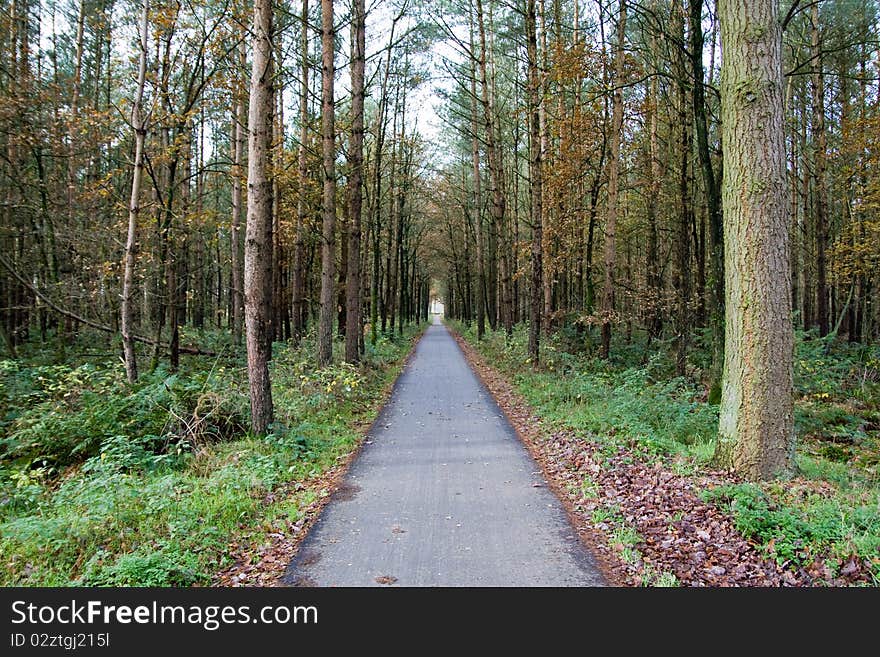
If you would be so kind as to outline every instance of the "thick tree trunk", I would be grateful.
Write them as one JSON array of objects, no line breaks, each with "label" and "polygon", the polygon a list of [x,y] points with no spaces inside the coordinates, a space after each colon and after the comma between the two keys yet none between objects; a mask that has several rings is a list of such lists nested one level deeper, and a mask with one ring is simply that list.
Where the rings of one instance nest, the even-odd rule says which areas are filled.
[{"label": "thick tree trunk", "polygon": [[352,79],[352,114],[351,140],[349,147],[349,171],[348,190],[349,220],[348,257],[346,287],[346,315],[345,360],[351,363],[358,362],[359,355],[360,336],[362,332],[361,309],[361,237],[364,123],[365,26],[365,0],[353,0],[351,81]]},{"label": "thick tree trunk", "polygon": [[272,200],[272,183],[269,177],[269,162],[273,125],[272,117],[273,101],[272,0],[255,0],[254,7],[252,71],[248,127],[249,138],[247,218],[244,261],[245,315],[248,370],[253,434],[264,435],[273,420],[273,405],[268,365],[271,347],[268,338],[271,322]]},{"label": "thick tree trunk", "polygon": [[336,265],[335,260],[335,234],[336,212],[335,201],[336,189],[335,166],[335,121],[334,98],[334,22],[333,0],[322,0],[322,115],[323,193],[322,259],[319,326],[318,331],[318,361],[321,366],[327,366],[332,360],[333,324],[336,301],[335,288]]},{"label": "thick tree trunk", "polygon": [[121,315],[121,329],[127,378],[130,383],[136,382],[138,375],[133,335],[134,309],[133,305],[134,267],[137,245],[137,226],[140,208],[139,201],[141,184],[144,167],[144,146],[146,135],[146,121],[142,106],[146,77],[147,57],[149,0],[144,0],[140,24],[140,46],[137,89],[132,111],[131,121],[135,139],[135,156],[129,210],[128,226],[124,260],[124,266]]},{"label": "thick tree trunk", "polygon": [[790,311],[790,266],[788,213],[782,102],[781,37],[776,0],[724,0],[719,6],[724,57],[721,84],[724,161],[723,203],[726,270],[726,342],[719,429],[718,456],[729,459],[740,474],[752,480],[790,474],[794,468],[794,441],[792,383],[793,334]]}]

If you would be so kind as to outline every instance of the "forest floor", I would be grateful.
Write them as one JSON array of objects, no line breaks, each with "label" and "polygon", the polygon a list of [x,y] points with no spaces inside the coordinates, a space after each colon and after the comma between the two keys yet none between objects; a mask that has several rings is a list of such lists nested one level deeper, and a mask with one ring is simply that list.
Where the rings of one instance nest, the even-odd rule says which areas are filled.
[{"label": "forest floor", "polygon": [[[610,367],[563,353],[556,342],[544,347],[545,365],[536,371],[526,365],[523,334],[504,339],[503,332],[491,333],[481,342],[466,326],[453,322],[459,344],[541,467],[584,539],[591,543],[613,582],[634,586],[831,586],[880,584],[880,499],[877,482],[877,408],[867,403],[856,406],[862,412],[831,423],[827,418],[834,409],[822,408],[817,419],[808,413],[815,394],[799,397],[799,427],[805,435],[799,452],[800,475],[791,481],[757,485],[740,482],[732,472],[712,468],[712,436],[718,413],[684,382],[658,384],[637,367]],[[819,430],[836,431],[837,441],[829,441]],[[856,426],[847,440],[843,431],[854,422]],[[827,460],[845,449],[846,459]],[[830,393],[817,396],[828,405]],[[805,366],[815,374],[817,362]]]}]

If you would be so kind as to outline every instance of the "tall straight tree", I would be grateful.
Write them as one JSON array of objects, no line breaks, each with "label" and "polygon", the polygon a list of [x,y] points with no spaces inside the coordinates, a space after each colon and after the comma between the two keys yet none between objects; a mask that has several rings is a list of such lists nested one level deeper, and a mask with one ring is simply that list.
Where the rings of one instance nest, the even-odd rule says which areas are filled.
[{"label": "tall straight tree", "polygon": [[601,308],[603,316],[601,356],[606,359],[610,356],[611,328],[611,318],[614,308],[614,272],[616,256],[616,236],[619,188],[620,147],[623,118],[623,86],[625,55],[624,49],[627,11],[626,0],[620,0],[615,49],[615,73],[613,82],[614,86],[612,101],[612,124],[610,140],[610,154],[608,174],[608,198],[604,252],[605,278]]},{"label": "tall straight tree", "polygon": [[252,69],[248,124],[249,141],[248,162],[248,194],[244,265],[246,343],[253,433],[264,435],[273,419],[273,406],[268,366],[271,344],[268,339],[271,328],[272,206],[273,202],[272,185],[268,170],[273,126],[273,71],[272,26],[273,0],[254,0]]},{"label": "tall straight tree", "polygon": [[813,2],[810,9],[812,74],[811,78],[812,120],[811,127],[814,143],[814,171],[816,262],[816,310],[820,336],[826,336],[829,331],[827,268],[826,250],[828,226],[828,197],[826,180],[827,162],[827,141],[825,125],[825,89],[823,69],[823,54],[821,41],[819,3]]},{"label": "tall straight tree", "polygon": [[140,24],[139,46],[138,83],[131,116],[131,122],[135,140],[135,153],[129,209],[128,226],[124,260],[124,266],[121,317],[121,329],[127,378],[130,383],[134,383],[138,377],[133,331],[134,264],[137,245],[137,225],[139,216],[141,184],[144,167],[144,145],[146,137],[146,120],[142,106],[146,79],[148,39],[149,0],[144,0]]},{"label": "tall straight tree", "polygon": [[[233,333],[233,343],[240,346],[242,327],[242,311],[243,301],[240,235],[240,220],[242,201],[242,178],[241,173],[244,144],[244,134],[245,124],[243,91],[237,88],[234,92],[235,98],[233,115],[232,140],[232,169],[233,177],[231,233],[230,245],[231,251],[231,298]],[[244,71],[246,60],[244,40],[239,49],[240,70]]]},{"label": "tall straight tree", "polygon": [[703,0],[690,0],[690,25],[689,36],[692,83],[692,100],[697,149],[702,176],[710,229],[711,274],[710,281],[712,344],[711,384],[715,393],[715,402],[720,386],[723,352],[723,310],[724,300],[723,267],[723,231],[720,195],[710,153],[704,89],[705,74],[703,64],[704,37],[702,27]]},{"label": "tall straight tree", "polygon": [[486,299],[487,295],[486,286],[484,233],[482,215],[483,202],[482,197],[480,163],[480,143],[476,85],[477,75],[476,71],[473,16],[469,14],[469,47],[472,55],[470,59],[470,72],[471,148],[473,179],[473,207],[477,252],[477,295],[476,299],[477,307],[477,336],[479,340],[483,339],[485,332]]},{"label": "tall straight tree", "polygon": [[322,24],[322,150],[323,154],[322,257],[319,324],[318,331],[318,361],[321,366],[327,366],[332,360],[333,322],[336,301],[335,288],[335,225],[336,221],[335,136],[334,84],[334,17],[333,0],[321,0]]},{"label": "tall straight tree", "polygon": [[766,479],[791,473],[794,467],[793,391],[792,374],[793,332],[791,314],[789,231],[783,119],[781,36],[777,0],[721,0],[719,7],[723,55],[721,84],[723,159],[724,176],[722,194],[724,220],[726,313],[725,352],[719,427],[719,456],[730,459],[737,472],[750,479]]},{"label": "tall straight tree", "polygon": [[539,358],[542,305],[542,259],[543,243],[542,220],[542,149],[540,124],[541,84],[539,71],[537,37],[537,21],[535,0],[527,0],[525,12],[528,62],[529,142],[530,149],[529,166],[529,183],[530,217],[532,233],[531,255],[530,316],[528,352],[533,364],[538,364]]},{"label": "tall straight tree", "polygon": [[348,190],[349,230],[346,279],[346,316],[345,361],[352,363],[358,361],[361,331],[361,237],[364,124],[365,29],[365,0],[353,0],[353,12],[351,30],[351,81],[352,85],[351,122],[351,137],[348,156],[349,171]]},{"label": "tall straight tree", "polygon": [[300,141],[298,151],[298,180],[300,187],[297,204],[297,214],[295,244],[294,248],[292,304],[293,308],[293,334],[295,341],[299,342],[305,329],[305,246],[304,231],[309,209],[305,194],[307,186],[308,170],[307,152],[309,137],[309,76],[310,72],[309,53],[309,0],[302,0],[301,64],[300,83]]}]

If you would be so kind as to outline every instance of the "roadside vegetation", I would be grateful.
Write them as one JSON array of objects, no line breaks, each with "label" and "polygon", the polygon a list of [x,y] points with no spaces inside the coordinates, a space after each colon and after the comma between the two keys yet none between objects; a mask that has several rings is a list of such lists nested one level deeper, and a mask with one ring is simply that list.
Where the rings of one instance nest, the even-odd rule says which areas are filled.
[{"label": "roadside vegetation", "polygon": [[[820,580],[842,578],[875,585],[880,584],[880,348],[829,338],[820,339],[813,332],[797,334],[795,362],[795,414],[798,474],[792,479],[748,484],[726,471],[723,484],[701,489],[699,495],[731,516],[735,527],[767,557],[786,567],[814,568],[821,563]],[[543,338],[543,366],[535,372],[527,363],[528,328],[517,327],[508,339],[502,331],[488,332],[482,341],[476,341],[476,332],[461,322],[450,322],[493,366],[509,377],[549,430],[568,429],[613,455],[615,446],[624,447],[649,464],[658,462],[698,484],[702,473],[718,471],[714,458],[719,406],[708,401],[708,389],[701,381],[710,364],[708,352],[695,351],[686,377],[676,377],[672,351],[659,341],[647,348],[643,341],[616,344],[610,362],[595,356],[584,333],[566,328]],[[604,518],[621,521],[614,533],[627,537],[623,552],[637,550],[641,541],[612,509],[597,510]],[[584,480],[582,493],[589,497],[595,482]]]},{"label": "roadside vegetation", "polygon": [[[281,519],[295,520],[319,492],[307,485],[357,446],[364,427],[376,413],[420,328],[416,324],[394,339],[380,336],[375,346],[368,341],[361,366],[338,362],[318,369],[311,335],[298,348],[277,342],[271,365],[276,420],[265,437],[251,436],[246,367],[241,355],[183,357],[176,374],[160,366],[129,387],[123,363],[113,353],[56,362],[58,352],[36,349],[0,363],[0,549],[3,585],[51,586],[88,585],[184,586],[210,583],[213,574],[230,565],[229,547],[239,535],[256,542]],[[84,338],[67,353],[95,350]]]}]

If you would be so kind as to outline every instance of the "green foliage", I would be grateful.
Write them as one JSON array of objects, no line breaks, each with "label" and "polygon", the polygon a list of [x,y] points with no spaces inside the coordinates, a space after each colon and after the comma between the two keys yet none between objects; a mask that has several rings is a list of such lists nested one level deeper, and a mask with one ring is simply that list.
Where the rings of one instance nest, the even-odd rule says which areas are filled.
[{"label": "green foliage", "polygon": [[185,377],[158,370],[145,375],[133,388],[125,383],[122,368],[117,365],[111,367],[55,365],[30,369],[21,367],[0,369],[14,378],[7,386],[20,396],[11,395],[7,404],[6,422],[0,446],[4,460],[57,468],[81,462],[110,448],[114,455],[128,449],[120,443],[131,441],[131,450],[142,449],[156,454],[177,453],[201,443],[218,441],[241,433],[247,424],[247,396],[233,375],[234,369],[218,366],[206,371],[192,371]]},{"label": "green foliage", "polygon": [[848,503],[835,496],[829,496],[807,491],[798,492],[799,500],[788,499],[792,494],[768,484],[768,491],[755,484],[738,484],[718,487],[704,492],[703,498],[726,506],[734,517],[736,527],[745,536],[756,541],[768,555],[783,563],[791,561],[801,565],[809,565],[817,556],[828,557],[832,565],[838,565],[853,555],[874,565],[874,578],[880,582],[880,497],[875,492],[872,500],[863,499],[860,503]]},{"label": "green foliage", "polygon": [[[652,454],[696,451],[714,439],[717,428],[717,408],[700,402],[698,385],[683,378],[663,378],[674,366],[660,351],[649,358],[632,358],[643,363],[631,365],[611,364],[583,353],[579,355],[566,352],[559,341],[570,338],[552,336],[542,349],[543,368],[536,370],[524,369],[521,364],[527,360],[527,331],[519,327],[510,338],[505,338],[503,331],[489,333],[479,346],[490,362],[497,363],[512,373],[519,390],[544,418],[598,437],[609,435],[634,442],[640,449]],[[474,336],[463,329],[473,341]]]}]

